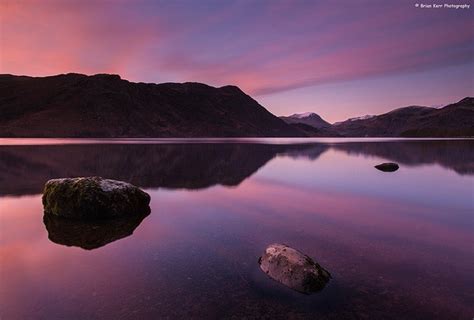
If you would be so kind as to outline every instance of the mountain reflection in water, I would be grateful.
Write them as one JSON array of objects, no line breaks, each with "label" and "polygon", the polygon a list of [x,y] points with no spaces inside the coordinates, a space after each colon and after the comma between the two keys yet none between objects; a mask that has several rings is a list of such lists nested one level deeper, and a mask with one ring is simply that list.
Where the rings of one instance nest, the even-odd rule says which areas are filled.
[{"label": "mountain reflection in water", "polygon": [[304,157],[314,161],[329,148],[351,154],[379,157],[408,166],[431,164],[437,164],[455,171],[461,175],[474,175],[474,151],[471,140],[437,141],[409,141],[330,143],[274,144],[234,143],[190,144],[95,144],[16,146],[0,146],[0,195],[21,195],[41,193],[45,182],[51,178],[85,176],[101,176],[105,178],[127,181],[143,188],[194,189],[206,188],[215,185],[236,186],[278,155],[296,158]]}]

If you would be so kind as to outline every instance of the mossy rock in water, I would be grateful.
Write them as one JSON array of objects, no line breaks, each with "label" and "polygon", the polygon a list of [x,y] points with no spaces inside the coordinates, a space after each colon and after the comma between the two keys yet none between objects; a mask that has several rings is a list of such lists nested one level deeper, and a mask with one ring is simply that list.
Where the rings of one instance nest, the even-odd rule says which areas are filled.
[{"label": "mossy rock in water", "polygon": [[322,290],[329,281],[331,277],[330,273],[315,262],[308,256],[295,249],[283,244],[270,244],[259,259],[260,269],[273,279],[299,292],[308,294]]},{"label": "mossy rock in water", "polygon": [[386,172],[393,172],[398,170],[399,169],[399,165],[395,163],[381,163],[383,164],[376,165],[375,168],[381,171]]},{"label": "mossy rock in water", "polygon": [[137,187],[125,182],[118,181],[96,177],[82,177],[78,178],[69,178],[49,180],[45,185],[42,200],[44,208],[44,214],[71,219],[88,220],[105,219],[138,215],[141,216],[150,213],[149,203],[151,198],[148,194]]}]

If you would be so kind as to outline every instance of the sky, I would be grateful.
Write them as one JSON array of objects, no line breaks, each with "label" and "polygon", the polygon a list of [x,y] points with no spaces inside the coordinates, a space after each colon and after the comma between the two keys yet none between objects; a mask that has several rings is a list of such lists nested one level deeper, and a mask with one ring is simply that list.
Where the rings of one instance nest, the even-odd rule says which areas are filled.
[{"label": "sky", "polygon": [[425,8],[415,6],[417,0],[376,1],[244,0],[190,0],[162,1],[140,0],[133,1],[117,0],[0,0],[0,72],[20,75],[43,76],[73,72],[89,74],[104,73],[120,74],[122,78],[136,82],[201,82],[218,87],[231,84],[238,86],[276,115],[314,111],[330,122],[340,121],[355,116],[383,113],[399,107],[411,105],[441,106],[474,95],[474,3],[469,9]]}]

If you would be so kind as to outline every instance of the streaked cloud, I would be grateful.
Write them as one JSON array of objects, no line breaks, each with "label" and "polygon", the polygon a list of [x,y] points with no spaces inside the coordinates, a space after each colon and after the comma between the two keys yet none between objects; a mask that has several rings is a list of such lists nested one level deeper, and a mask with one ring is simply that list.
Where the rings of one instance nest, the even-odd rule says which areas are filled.
[{"label": "streaked cloud", "polygon": [[301,88],[404,74],[434,70],[463,64],[472,69],[473,57],[474,23],[471,10],[425,10],[415,8],[411,1],[269,1],[112,1],[3,0],[0,5],[0,72],[41,76],[68,72],[95,73],[117,73],[129,80],[151,82],[176,81],[198,81],[217,86],[236,84],[252,95],[262,97]]}]

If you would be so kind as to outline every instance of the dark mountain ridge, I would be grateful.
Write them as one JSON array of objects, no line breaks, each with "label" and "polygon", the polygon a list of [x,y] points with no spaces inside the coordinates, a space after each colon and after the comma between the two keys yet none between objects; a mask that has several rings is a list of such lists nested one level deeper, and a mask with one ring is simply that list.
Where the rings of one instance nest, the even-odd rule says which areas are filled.
[{"label": "dark mountain ridge", "polygon": [[236,86],[227,86],[216,88],[201,83],[169,83],[155,84],[135,83],[124,80],[117,75],[100,74],[92,76],[77,74],[64,74],[50,77],[36,77],[0,75],[0,136],[7,137],[188,137],[285,136],[305,136],[299,130],[290,126],[272,114]]}]

